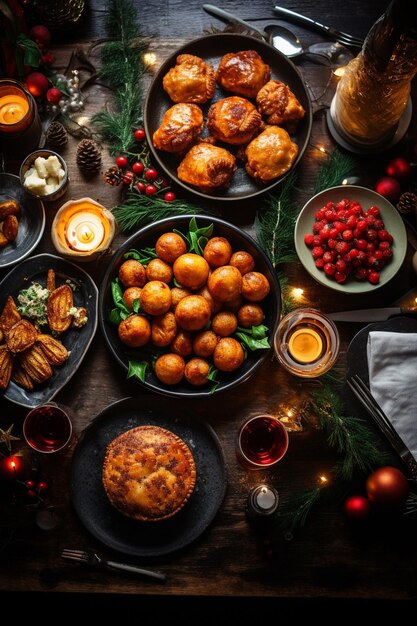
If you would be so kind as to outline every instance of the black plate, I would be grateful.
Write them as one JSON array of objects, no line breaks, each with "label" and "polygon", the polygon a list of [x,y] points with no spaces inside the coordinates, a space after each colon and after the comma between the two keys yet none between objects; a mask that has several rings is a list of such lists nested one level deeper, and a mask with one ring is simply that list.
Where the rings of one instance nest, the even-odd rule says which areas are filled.
[{"label": "black plate", "polygon": [[11,266],[24,259],[32,252],[41,240],[45,226],[45,210],[42,202],[28,194],[21,184],[19,177],[8,173],[0,173],[0,202],[7,200],[15,200],[20,203],[21,211],[19,219],[19,228],[16,240],[0,250],[0,269]]},{"label": "black plate", "polygon": [[[251,36],[229,33],[209,35],[190,42],[179,49],[164,62],[155,75],[147,96],[144,108],[144,123],[146,133],[153,156],[168,177],[188,191],[207,200],[236,201],[255,197],[270,191],[278,185],[298,163],[302,157],[310,137],[312,122],[312,111],[310,99],[302,75],[293,63],[283,54],[268,44]],[[171,67],[175,66],[177,56],[181,54],[192,54],[200,57],[217,69],[221,58],[225,53],[254,49],[271,68],[271,78],[287,84],[305,109],[306,114],[299,124],[296,132],[291,136],[293,141],[298,144],[299,153],[291,169],[285,174],[266,185],[257,184],[246,172],[241,165],[234,174],[230,187],[217,195],[205,194],[179,180],[177,176],[178,157],[155,149],[152,144],[152,135],[161,124],[164,113],[174,104],[162,87],[162,79]],[[213,99],[201,107],[205,118],[211,103],[233,94],[224,91],[217,85]],[[228,151],[235,152],[233,146],[227,145]]]},{"label": "black plate", "polygon": [[[83,433],[74,452],[71,476],[72,501],[80,520],[92,535],[110,548],[134,556],[156,556],[168,554],[187,546],[204,532],[213,520],[223,501],[227,483],[224,456],[217,436],[210,426],[198,420],[197,416],[186,414],[181,405],[175,405],[168,398],[144,396],[139,398],[126,398],[108,406],[100,413]],[[196,487],[190,499],[179,513],[169,519],[157,522],[139,522],[125,517],[112,507],[106,496],[102,483],[102,468],[107,445],[120,434],[134,427],[147,424],[161,426],[173,432],[184,440],[190,448],[195,459],[197,474]]]},{"label": "black plate", "polygon": [[79,329],[69,329],[61,338],[62,342],[71,353],[67,361],[60,367],[53,367],[53,376],[43,385],[36,386],[34,390],[28,391],[11,381],[6,390],[1,392],[2,396],[18,405],[30,408],[51,400],[72,377],[80,365],[93,338],[97,327],[97,309],[98,291],[96,286],[88,274],[77,266],[57,256],[48,254],[42,254],[28,258],[10,271],[0,284],[0,311],[2,311],[8,295],[12,295],[15,299],[20,291],[35,282],[45,285],[46,281],[47,270],[51,268],[55,270],[58,286],[69,280],[78,287],[73,294],[75,307],[85,307],[87,311],[88,321],[86,325]]},{"label": "black plate", "polygon": [[[189,229],[190,216],[163,219],[148,226],[133,235],[120,247],[112,258],[101,285],[99,300],[99,320],[106,343],[117,362],[127,374],[129,359],[126,346],[121,343],[117,333],[117,327],[109,322],[110,311],[114,306],[111,293],[111,281],[117,277],[118,269],[123,261],[123,255],[131,248],[140,249],[148,246],[154,247],[159,236],[174,229],[186,234]],[[214,224],[213,236],[222,236],[229,240],[234,250],[246,250],[255,258],[255,269],[265,274],[271,285],[271,292],[262,303],[265,315],[264,324],[269,328],[269,342],[271,346],[279,320],[281,308],[280,286],[275,272],[268,258],[256,242],[242,230],[218,218],[197,215],[195,218],[199,227]],[[241,367],[232,373],[219,372],[217,378],[219,382],[215,394],[232,388],[248,379],[262,364],[271,351],[266,349],[253,352],[249,351],[247,357]],[[176,397],[212,397],[212,382],[202,387],[194,387],[186,382],[171,387],[160,382],[153,372],[148,372],[145,380],[142,384],[137,377],[133,380],[153,391]],[[132,349],[130,353],[134,356]]]}]

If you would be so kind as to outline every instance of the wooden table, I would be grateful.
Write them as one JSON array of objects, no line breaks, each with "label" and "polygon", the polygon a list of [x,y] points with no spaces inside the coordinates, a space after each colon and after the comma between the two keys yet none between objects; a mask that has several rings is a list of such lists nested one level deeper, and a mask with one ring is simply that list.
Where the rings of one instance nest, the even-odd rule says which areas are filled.
[{"label": "wooden table", "polygon": [[[0,552],[0,590],[5,591],[28,591],[76,594],[139,594],[143,596],[187,596],[268,597],[278,599],[351,599],[404,600],[417,598],[416,575],[417,538],[415,533],[378,526],[370,532],[353,533],[343,516],[342,500],[317,507],[304,528],[292,542],[284,543],[273,561],[265,558],[259,539],[247,522],[243,508],[249,488],[264,478],[265,473],[246,473],[235,460],[234,443],[237,426],[245,416],[265,411],[275,413],[296,394],[305,394],[302,381],[296,382],[275,363],[268,360],[255,376],[233,391],[203,402],[189,400],[186,408],[213,425],[223,447],[227,463],[228,487],[224,502],[212,525],[198,540],[180,552],[149,562],[168,573],[168,580],[163,586],[116,572],[93,571],[70,566],[59,558],[63,547],[93,548],[105,554],[111,553],[91,537],[79,522],[70,501],[68,480],[72,450],[40,461],[50,484],[49,500],[56,508],[59,523],[53,531],[43,531],[36,526],[32,517],[17,520],[10,541]],[[104,406],[127,396],[144,394],[139,384],[129,384],[109,354],[99,330],[82,365],[57,398],[72,409],[77,437]],[[184,43],[200,36],[212,26],[222,30],[223,24],[205,13],[200,0],[181,3],[158,0],[149,4],[136,0],[143,34],[152,37],[150,49],[157,55],[157,65]],[[312,418],[300,433],[290,433],[290,449],[277,472],[267,476],[283,496],[311,486],[319,473],[329,471],[334,463],[334,456]],[[417,282],[411,267],[411,259],[416,241],[411,233],[406,259],[398,277],[388,286],[367,297],[353,298],[320,287],[297,262],[285,268],[290,284],[305,289],[305,303],[325,311],[389,304]],[[341,3],[319,0],[300,3],[283,0],[282,5],[363,37],[385,7],[385,2],[350,0]],[[57,71],[65,69],[71,52],[77,45],[87,50],[90,43],[104,36],[104,1],[91,0],[80,25],[56,38],[53,43]],[[324,113],[319,111],[314,117],[311,141],[298,169],[301,190],[297,199],[301,207],[311,194],[317,172],[325,157],[316,147],[322,145],[330,152],[335,145],[328,132]],[[110,208],[118,202],[119,191],[104,185],[100,175],[90,183],[79,174],[75,161],[76,140],[72,138],[63,154],[72,177],[66,199],[90,196]],[[382,174],[389,157],[404,154],[400,147],[372,158],[357,156],[361,172],[360,184],[371,187]],[[245,5],[229,0],[220,5],[243,18],[259,17],[272,18],[271,3],[261,0]],[[226,207],[221,210],[221,216],[252,234],[256,206],[242,210]],[[0,399],[0,424],[3,428],[15,423],[14,432],[19,435],[26,410]],[[295,61],[316,94],[326,81],[324,69],[303,58]],[[89,87],[85,114],[89,115],[104,106],[112,98],[110,93],[98,84]],[[50,237],[51,222],[60,203],[46,204],[47,222],[44,236],[36,252],[54,252]],[[344,324],[340,328],[342,347],[339,363],[344,368],[347,344],[361,326]],[[105,258],[84,266],[99,286],[109,259]],[[319,35],[295,25],[286,24],[307,44],[323,40]],[[414,114],[409,134],[404,141],[417,142],[416,119]],[[328,105],[337,84],[335,79],[320,101]],[[103,150],[103,171],[114,160]],[[119,233],[114,242],[114,250],[127,238]],[[6,154],[6,171],[16,171],[16,164],[8,163]],[[91,60],[99,62],[96,50]]]}]

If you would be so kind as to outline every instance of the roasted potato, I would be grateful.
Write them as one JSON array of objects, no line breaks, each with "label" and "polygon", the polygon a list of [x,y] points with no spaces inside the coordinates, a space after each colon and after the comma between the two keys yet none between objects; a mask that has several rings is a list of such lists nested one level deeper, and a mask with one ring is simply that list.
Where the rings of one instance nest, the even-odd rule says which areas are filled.
[{"label": "roasted potato", "polygon": [[240,272],[236,267],[230,265],[226,265],[215,269],[209,277],[208,282],[208,287],[210,292],[214,299],[223,302],[231,301],[235,299],[240,295],[242,287],[242,276]]},{"label": "roasted potato", "polygon": [[131,310],[133,309],[133,305],[135,300],[139,300],[140,302],[140,296],[142,289],[141,287],[128,287],[123,293],[123,298],[125,303],[127,307]]},{"label": "roasted potato", "polygon": [[121,341],[126,345],[134,348],[143,346],[150,340],[151,334],[151,325],[148,319],[142,315],[134,314],[128,317],[118,325],[118,334]]},{"label": "roasted potato", "polygon": [[7,389],[12,373],[13,363],[13,355],[5,344],[0,345],[0,389]]},{"label": "roasted potato", "polygon": [[240,308],[237,313],[237,317],[239,325],[245,328],[250,328],[253,326],[257,326],[261,324],[264,318],[264,314],[263,310],[259,304],[246,303]]},{"label": "roasted potato", "polygon": [[226,337],[232,335],[236,331],[238,323],[236,316],[232,312],[226,311],[222,311],[213,316],[211,327],[214,333],[222,337]]},{"label": "roasted potato", "polygon": [[206,284],[210,269],[206,260],[202,257],[193,253],[186,253],[177,258],[174,263],[173,268],[174,275],[178,283],[182,286],[189,289],[196,290],[202,287]]},{"label": "roasted potato", "polygon": [[160,356],[155,363],[155,373],[158,379],[165,384],[172,385],[178,384],[182,379],[184,375],[185,365],[185,361],[179,354],[168,353]]},{"label": "roasted potato", "polygon": [[8,332],[14,324],[21,320],[21,316],[18,310],[15,302],[12,296],[9,295],[7,298],[6,303],[0,316],[0,327],[6,336]]},{"label": "roasted potato", "polygon": [[229,264],[232,253],[232,248],[228,240],[223,237],[214,237],[209,239],[204,249],[203,254],[204,257],[211,267],[218,267]]},{"label": "roasted potato", "polygon": [[11,200],[6,200],[0,203],[0,221],[3,221],[7,216],[11,215],[20,216],[20,206],[18,202],[13,199],[9,199]]},{"label": "roasted potato", "polygon": [[193,350],[196,355],[202,357],[208,357],[212,355],[216,346],[218,342],[218,338],[216,334],[211,330],[206,330],[200,332],[194,337],[192,347]]},{"label": "roasted potato", "polygon": [[156,252],[159,258],[168,263],[173,264],[177,258],[187,251],[186,243],[182,237],[176,233],[172,232],[168,232],[160,236],[157,241],[155,247]]},{"label": "roasted potato", "polygon": [[41,333],[36,336],[36,343],[40,348],[46,358],[51,364],[56,366],[60,366],[68,359],[69,355],[68,351],[62,343],[50,335]]},{"label": "roasted potato", "polygon": [[171,290],[171,307],[174,312],[176,310],[175,309],[181,299],[192,294],[191,290],[185,289],[186,288],[173,287]]},{"label": "roasted potato", "polygon": [[245,251],[235,251],[231,256],[229,264],[238,268],[242,275],[253,270],[255,266],[255,262],[253,256],[249,253]]},{"label": "roasted potato", "polygon": [[34,382],[40,384],[52,377],[53,371],[50,364],[44,355],[40,347],[35,344],[26,350],[19,355],[19,362],[22,367]]},{"label": "roasted potato", "polygon": [[156,316],[164,314],[170,309],[172,300],[171,299],[171,292],[169,286],[165,283],[161,281],[150,281],[143,286],[140,296],[140,300],[141,306],[144,312],[150,315]]},{"label": "roasted potato", "polygon": [[148,281],[159,280],[166,283],[170,283],[172,279],[173,273],[172,267],[167,263],[161,259],[157,258],[150,261],[146,268],[146,276]]},{"label": "roasted potato", "polygon": [[68,284],[64,284],[57,288],[49,295],[47,303],[47,316],[49,328],[54,332],[58,334],[61,334],[68,330],[72,321],[72,316],[69,310],[73,308],[73,294],[72,290]]},{"label": "roasted potato", "polygon": [[186,357],[192,354],[193,349],[192,334],[182,329],[179,329],[170,346],[172,352],[181,356]]},{"label": "roasted potato", "polygon": [[35,342],[38,332],[35,326],[25,319],[22,319],[12,326],[7,335],[7,346],[11,353],[19,353],[31,347]]},{"label": "roasted potato", "polygon": [[214,365],[221,371],[228,372],[233,371],[242,365],[244,358],[244,352],[240,343],[235,339],[231,337],[226,337],[220,339],[215,348],[213,355]]},{"label": "roasted potato", "polygon": [[258,302],[263,300],[268,294],[270,290],[269,282],[265,275],[257,271],[253,271],[245,274],[242,279],[242,294],[244,298],[252,302]]},{"label": "roasted potato", "polygon": [[177,332],[177,325],[174,313],[172,312],[168,312],[163,315],[152,318],[151,329],[151,340],[154,345],[158,347],[165,347],[171,344],[175,337]]},{"label": "roasted potato", "polygon": [[184,298],[179,302],[175,310],[175,318],[178,325],[185,330],[190,331],[195,331],[200,330],[206,326],[210,319],[211,313],[210,303],[202,296],[196,295],[192,295]]},{"label": "roasted potato", "polygon": [[130,287],[143,287],[146,282],[146,271],[144,266],[138,261],[134,259],[128,259],[120,266],[118,274],[120,281],[125,288]]},{"label": "roasted potato", "polygon": [[15,215],[8,215],[3,222],[3,234],[9,242],[13,242],[17,238],[19,225],[19,221]]},{"label": "roasted potato", "polygon": [[210,369],[209,363],[203,359],[199,358],[194,358],[186,363],[184,373],[185,378],[191,385],[196,386],[202,386],[207,382]]}]

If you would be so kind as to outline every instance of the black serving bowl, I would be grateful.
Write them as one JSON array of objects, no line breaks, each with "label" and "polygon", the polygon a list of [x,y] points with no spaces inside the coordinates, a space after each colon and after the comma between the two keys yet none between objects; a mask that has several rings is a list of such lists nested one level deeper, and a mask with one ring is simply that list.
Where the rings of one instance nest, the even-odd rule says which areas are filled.
[{"label": "black serving bowl", "polygon": [[[99,298],[99,322],[107,345],[117,363],[127,374],[129,357],[140,359],[140,348],[137,353],[120,342],[117,331],[117,326],[109,321],[110,312],[114,306],[111,291],[111,282],[118,276],[118,270],[124,259],[124,255],[131,247],[138,250],[148,247],[154,247],[157,240],[161,235],[176,229],[185,235],[189,230],[190,216],[181,216],[161,220],[145,227],[130,237],[117,251],[111,260],[102,282]],[[195,217],[199,228],[213,224],[213,236],[220,236],[228,239],[234,251],[245,250],[255,258],[255,270],[265,274],[271,286],[270,293],[261,304],[265,314],[264,324],[268,327],[269,343],[272,349],[274,335],[279,321],[281,309],[281,299],[280,286],[274,268],[266,255],[252,237],[233,225],[214,217],[199,215]],[[137,378],[133,378],[139,384],[155,392],[173,397],[194,398],[211,397],[213,384],[210,380],[204,387],[194,387],[185,380],[174,386],[163,384],[152,371],[148,371],[143,383]],[[229,373],[218,372],[217,380],[219,384],[214,394],[232,389],[249,378],[259,368],[271,352],[267,349],[248,351],[247,357],[239,369]]]},{"label": "black serving bowl", "polygon": [[[234,33],[220,33],[205,36],[187,43],[170,56],[160,67],[153,78],[144,106],[144,124],[153,158],[167,176],[186,191],[208,202],[218,201],[225,202],[241,202],[258,197],[277,188],[287,175],[296,168],[302,158],[309,141],[312,125],[312,107],[307,88],[301,73],[291,60],[267,43],[251,36]],[[233,176],[230,186],[226,189],[207,194],[179,179],[177,173],[177,168],[181,159],[177,155],[158,150],[153,146],[152,139],[153,134],[161,124],[164,114],[174,103],[163,88],[163,78],[170,69],[175,66],[177,57],[182,54],[191,54],[201,58],[216,70],[224,54],[244,50],[255,50],[270,67],[272,79],[280,81],[288,85],[305,110],[305,115],[298,125],[295,133],[290,133],[292,139],[298,146],[298,154],[289,171],[263,185],[258,183],[247,174],[240,160],[238,159],[239,166]],[[205,120],[211,104],[233,94],[225,91],[217,84],[213,98],[201,106]],[[235,154],[237,147],[229,144],[218,144]]]}]

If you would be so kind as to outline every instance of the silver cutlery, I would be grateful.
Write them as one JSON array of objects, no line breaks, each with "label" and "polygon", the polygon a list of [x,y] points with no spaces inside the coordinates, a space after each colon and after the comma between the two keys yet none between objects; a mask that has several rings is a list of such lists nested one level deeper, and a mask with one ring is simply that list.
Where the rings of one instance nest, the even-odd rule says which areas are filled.
[{"label": "silver cutlery", "polygon": [[345,322],[369,322],[384,321],[395,315],[417,315],[417,308],[403,307],[396,306],[398,307],[386,307],[341,311],[330,313],[326,313],[326,316],[334,321]]},{"label": "silver cutlery", "polygon": [[324,25],[317,21],[280,6],[275,6],[273,10],[276,13],[290,21],[304,25],[323,33],[342,44],[359,48],[362,48],[364,40],[353,36],[347,33],[328,26]]},{"label": "silver cutlery", "polygon": [[397,432],[367,386],[358,374],[356,374],[346,381],[351,390],[367,411],[393,448],[399,455],[409,470],[413,479],[417,481],[417,463],[410,451]]},{"label": "silver cutlery", "polygon": [[123,563],[107,560],[100,557],[95,553],[88,551],[64,549],[61,555],[62,558],[82,563],[87,565],[104,567],[115,570],[120,570],[128,572],[140,574],[149,578],[161,581],[166,581],[166,576],[164,573],[157,570],[150,570],[141,567]]}]

